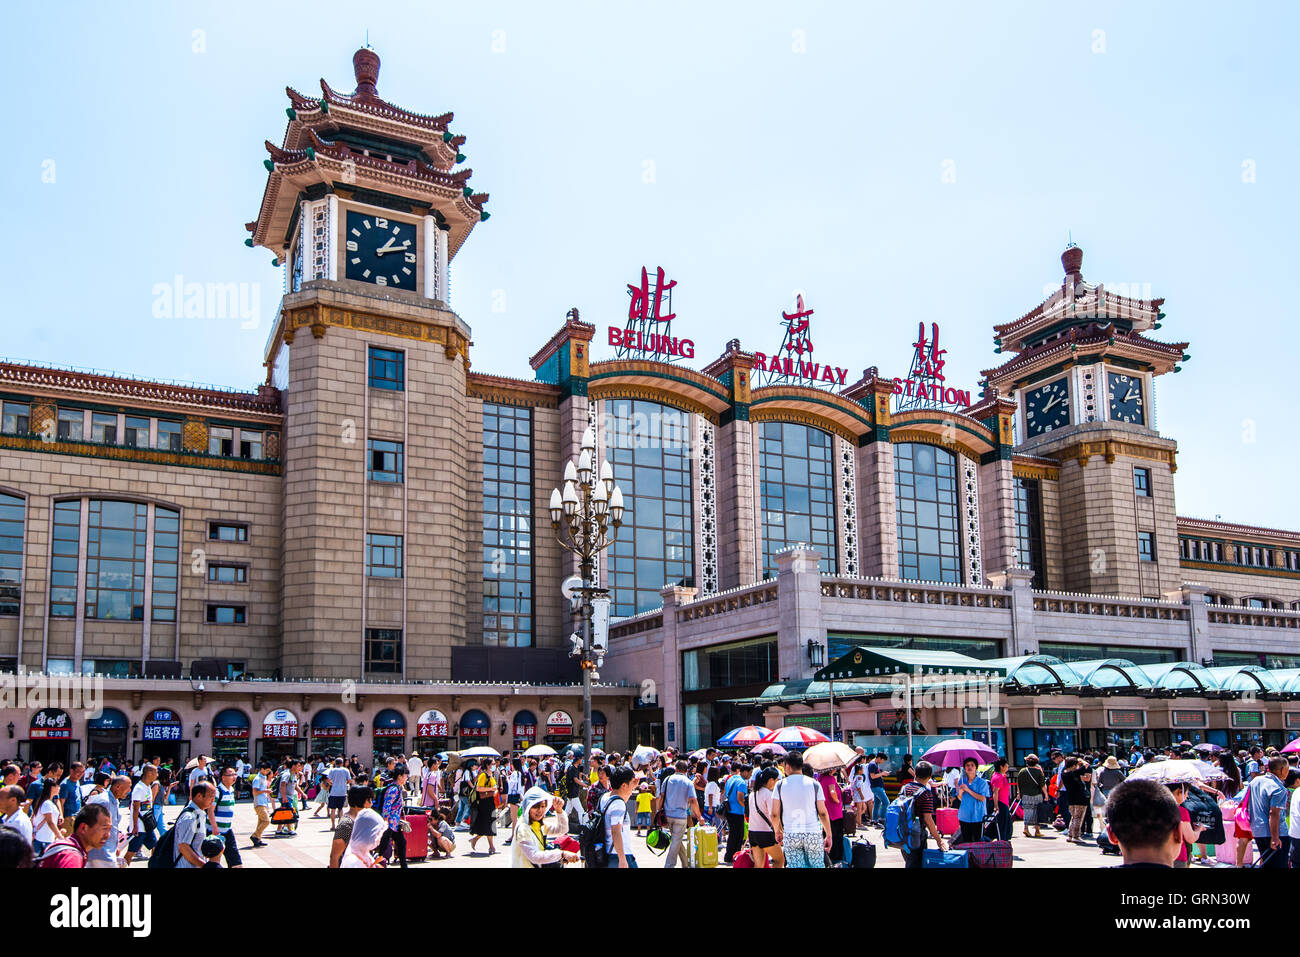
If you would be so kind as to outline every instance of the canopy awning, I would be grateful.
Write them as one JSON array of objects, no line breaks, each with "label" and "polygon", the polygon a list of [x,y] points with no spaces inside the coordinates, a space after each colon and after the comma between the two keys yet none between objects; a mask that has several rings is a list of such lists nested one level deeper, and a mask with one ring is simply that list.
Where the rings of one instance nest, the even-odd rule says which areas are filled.
[{"label": "canopy awning", "polygon": [[816,672],[813,681],[847,681],[886,678],[894,675],[951,676],[955,678],[966,677],[1006,677],[1006,669],[989,661],[980,660],[955,652],[945,651],[857,646]]}]

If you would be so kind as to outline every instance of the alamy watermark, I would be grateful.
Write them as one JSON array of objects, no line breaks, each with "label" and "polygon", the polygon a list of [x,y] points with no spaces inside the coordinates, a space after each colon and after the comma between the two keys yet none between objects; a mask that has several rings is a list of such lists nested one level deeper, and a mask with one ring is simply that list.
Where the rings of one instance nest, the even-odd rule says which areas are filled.
[{"label": "alamy watermark", "polygon": [[[0,709],[14,709],[38,712],[51,709],[69,713],[78,712],[85,718],[99,718],[103,713],[103,676],[77,675],[56,675],[20,670],[16,674],[0,674]],[[55,731],[61,730],[55,725],[44,730]],[[37,713],[37,720],[47,717]]]}]

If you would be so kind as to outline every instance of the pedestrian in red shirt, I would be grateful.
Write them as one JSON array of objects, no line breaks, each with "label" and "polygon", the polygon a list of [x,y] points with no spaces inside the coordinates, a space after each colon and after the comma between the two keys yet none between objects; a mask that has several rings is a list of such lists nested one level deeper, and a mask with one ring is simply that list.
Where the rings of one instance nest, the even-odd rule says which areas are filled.
[{"label": "pedestrian in red shirt", "polygon": [[73,832],[70,837],[52,842],[36,863],[38,868],[86,868],[89,851],[102,847],[110,836],[112,823],[109,811],[102,804],[87,804],[78,812],[73,825]]}]

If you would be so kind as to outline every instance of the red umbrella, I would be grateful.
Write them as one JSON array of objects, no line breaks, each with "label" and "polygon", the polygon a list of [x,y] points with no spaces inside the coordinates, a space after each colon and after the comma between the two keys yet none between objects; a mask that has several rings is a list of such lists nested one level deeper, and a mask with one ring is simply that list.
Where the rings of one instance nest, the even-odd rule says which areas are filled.
[{"label": "red umbrella", "polygon": [[825,734],[810,728],[796,725],[777,729],[764,736],[760,744],[779,744],[786,748],[801,749],[830,740]]}]

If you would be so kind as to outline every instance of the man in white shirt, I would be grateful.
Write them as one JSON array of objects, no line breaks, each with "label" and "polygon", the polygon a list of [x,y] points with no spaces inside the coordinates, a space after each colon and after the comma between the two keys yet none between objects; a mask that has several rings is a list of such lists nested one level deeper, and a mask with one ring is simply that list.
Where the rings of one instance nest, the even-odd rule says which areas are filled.
[{"label": "man in white shirt", "polygon": [[188,779],[188,785],[191,790],[198,782],[210,779],[210,775],[207,769],[207,760],[206,756],[200,755],[197,760],[197,764],[195,768],[191,770]]},{"label": "man in white shirt", "polygon": [[786,767],[786,777],[777,783],[772,801],[772,813],[776,841],[782,845],[787,868],[823,868],[826,854],[831,850],[831,824],[825,804],[823,790],[816,780],[803,774],[802,755],[792,751],[782,760]]},{"label": "man in white shirt", "polygon": [[353,780],[353,775],[344,765],[343,759],[340,757],[335,760],[335,766],[325,774],[329,783],[329,795],[327,806],[329,820],[332,830],[336,827],[338,822],[346,811],[348,789]]},{"label": "man in white shirt", "polygon": [[417,751],[412,753],[411,757],[406,762],[409,774],[408,779],[408,789],[419,793],[422,785],[422,779],[423,763]]},{"label": "man in white shirt", "polygon": [[25,791],[16,784],[0,788],[0,826],[7,826],[20,833],[30,846],[33,838],[32,827],[30,819],[23,810],[22,806],[25,800]]},{"label": "man in white shirt", "polygon": [[144,764],[141,776],[130,792],[130,809],[127,833],[129,840],[124,858],[125,865],[129,866],[135,855],[145,846],[152,852],[156,844],[153,829],[145,824],[145,816],[153,813],[153,793],[152,784],[157,775],[157,771],[152,764]]}]

